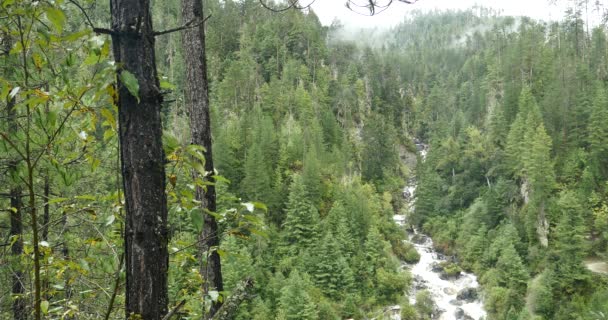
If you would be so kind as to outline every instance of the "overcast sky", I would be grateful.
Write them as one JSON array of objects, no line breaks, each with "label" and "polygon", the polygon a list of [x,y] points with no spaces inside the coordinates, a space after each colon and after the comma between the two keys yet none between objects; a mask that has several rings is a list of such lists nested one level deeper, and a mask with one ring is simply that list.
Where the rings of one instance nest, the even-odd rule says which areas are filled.
[{"label": "overcast sky", "polygon": [[[464,9],[469,8],[477,4],[481,4],[485,7],[490,7],[502,10],[505,15],[512,15],[519,16],[524,15],[532,17],[536,19],[551,20],[558,20],[562,18],[565,9],[564,0],[557,1],[558,5],[549,5],[549,0],[488,0],[484,1],[476,0],[419,0],[414,4],[407,4],[394,0],[393,4],[385,11],[375,16],[369,17],[358,14],[351,11],[345,7],[346,0],[317,0],[313,3],[312,7],[324,25],[329,25],[336,18],[340,20],[345,25],[357,27],[384,27],[396,25],[400,22],[407,13],[417,9],[422,10],[447,9]],[[367,0],[354,0],[363,4]],[[301,0],[301,4],[313,0]],[[591,15],[592,8],[589,9]]]}]

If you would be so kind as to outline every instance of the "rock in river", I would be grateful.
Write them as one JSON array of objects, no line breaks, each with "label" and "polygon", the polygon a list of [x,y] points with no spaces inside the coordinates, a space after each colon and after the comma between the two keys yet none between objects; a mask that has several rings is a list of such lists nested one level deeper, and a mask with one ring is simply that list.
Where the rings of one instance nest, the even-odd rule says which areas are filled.
[{"label": "rock in river", "polygon": [[457,295],[457,299],[459,300],[463,300],[468,302],[472,302],[476,300],[478,298],[478,294],[476,289],[474,288],[466,288],[461,290],[460,290]]}]

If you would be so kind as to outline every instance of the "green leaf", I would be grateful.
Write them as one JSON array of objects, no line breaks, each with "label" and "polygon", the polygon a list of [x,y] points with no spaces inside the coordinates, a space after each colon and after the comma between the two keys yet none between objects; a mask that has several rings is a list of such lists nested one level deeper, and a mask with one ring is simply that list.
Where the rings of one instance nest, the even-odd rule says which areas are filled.
[{"label": "green leaf", "polygon": [[193,168],[199,172],[199,174],[204,176],[206,173],[205,169],[202,163],[201,163],[197,161],[193,161],[191,164],[192,168]]},{"label": "green leaf", "polygon": [[255,201],[251,203],[254,205],[255,208],[265,211],[266,213],[268,210],[267,206],[263,203],[259,202],[255,202]]},{"label": "green leaf", "polygon": [[103,138],[104,142],[106,142],[112,138],[113,138],[115,134],[114,130],[110,129],[108,129],[104,131]]},{"label": "green leaf", "polygon": [[162,138],[163,142],[163,147],[166,154],[170,154],[180,147],[180,143],[177,137],[172,133],[168,131],[164,131],[163,134]]},{"label": "green leaf", "polygon": [[264,231],[252,228],[248,230],[254,234],[260,236],[264,238],[269,238],[269,234]]},{"label": "green leaf", "polygon": [[201,232],[203,225],[203,219],[202,210],[199,208],[195,208],[190,211],[190,217],[197,231]]},{"label": "green leaf", "polygon": [[47,122],[48,122],[50,126],[55,127],[57,120],[57,113],[53,111],[49,111],[47,114]]},{"label": "green leaf", "polygon": [[56,284],[52,285],[52,287],[58,290],[63,290],[64,288],[64,286],[60,284]]},{"label": "green leaf", "polygon": [[68,34],[63,37],[63,41],[72,42],[78,40],[83,37],[91,33],[91,30],[89,29],[85,29],[85,30],[72,33]]},{"label": "green leaf", "polygon": [[64,24],[65,24],[66,19],[65,15],[62,10],[52,7],[46,9],[46,15],[49,20],[55,27],[58,31],[60,33],[62,33]]},{"label": "green leaf", "polygon": [[160,80],[160,87],[161,89],[170,90],[174,90],[176,88],[175,85],[172,84],[166,80],[162,79],[164,80]]},{"label": "green leaf", "polygon": [[69,200],[68,198],[54,198],[50,200],[49,199],[48,204],[53,204],[63,202]]},{"label": "green leaf", "polygon": [[84,61],[84,65],[93,65],[97,64],[100,60],[100,56],[96,54],[93,52],[91,52]]},{"label": "green leaf", "polygon": [[136,99],[137,99],[138,103],[140,102],[139,93],[139,84],[137,79],[133,74],[126,70],[122,70],[120,73],[120,78],[121,82]]},{"label": "green leaf", "polygon": [[113,129],[115,128],[116,120],[112,111],[108,108],[102,108],[100,112],[102,116],[103,116]]},{"label": "green leaf", "polygon": [[74,197],[77,199],[82,200],[88,200],[93,201],[97,200],[95,196],[89,195],[79,195]]},{"label": "green leaf", "polygon": [[40,307],[43,314],[48,314],[49,305],[49,301],[45,300],[40,303]]},{"label": "green leaf", "polygon": [[230,184],[230,180],[229,180],[226,178],[220,175],[213,175],[214,181],[217,182],[222,182],[228,184]]}]

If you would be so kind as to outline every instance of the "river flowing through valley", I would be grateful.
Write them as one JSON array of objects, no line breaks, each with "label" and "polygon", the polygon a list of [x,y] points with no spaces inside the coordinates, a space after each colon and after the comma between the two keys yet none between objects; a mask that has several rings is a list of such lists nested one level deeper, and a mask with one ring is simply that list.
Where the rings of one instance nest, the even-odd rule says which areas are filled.
[{"label": "river flowing through valley", "polygon": [[[409,241],[414,245],[420,256],[420,260],[415,264],[404,264],[404,268],[409,268],[413,279],[413,283],[409,295],[410,304],[416,304],[416,293],[422,290],[427,290],[430,294],[435,305],[432,319],[445,320],[478,320],[485,319],[486,313],[478,293],[479,284],[474,274],[462,272],[457,275],[446,275],[441,268],[442,264],[449,263],[449,259],[434,249],[432,240],[429,236],[419,233],[415,229],[409,231]],[[410,179],[403,192],[409,207],[409,212],[414,211],[414,202],[417,183],[416,179]],[[423,161],[429,147],[419,141],[416,145]],[[395,215],[394,219],[400,226],[407,227],[407,215]]]}]

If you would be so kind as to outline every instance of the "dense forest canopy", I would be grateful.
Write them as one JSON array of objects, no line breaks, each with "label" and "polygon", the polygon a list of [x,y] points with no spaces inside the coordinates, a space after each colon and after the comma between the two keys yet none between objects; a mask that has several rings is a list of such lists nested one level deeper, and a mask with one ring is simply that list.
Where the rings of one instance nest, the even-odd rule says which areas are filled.
[{"label": "dense forest canopy", "polygon": [[[477,274],[488,319],[604,319],[608,314],[608,189],[608,43],[606,27],[583,20],[586,1],[575,1],[558,23],[504,16],[486,7],[460,11],[414,12],[386,33],[363,31],[359,37],[345,37],[341,25],[322,26],[313,9],[271,11],[256,0],[204,0],[160,1],[111,0],[107,1],[74,1],[34,2],[3,0],[0,7],[0,254],[0,318],[5,319],[277,319],[379,319],[399,305],[400,319],[432,319],[439,314],[428,291],[415,289],[411,268],[421,257],[407,235],[416,229],[433,237],[435,249],[455,262],[449,268]],[[414,180],[418,187],[410,207],[402,188]],[[427,157],[421,157],[415,143],[429,145]],[[394,214],[407,216],[406,228],[395,223]]]}]

